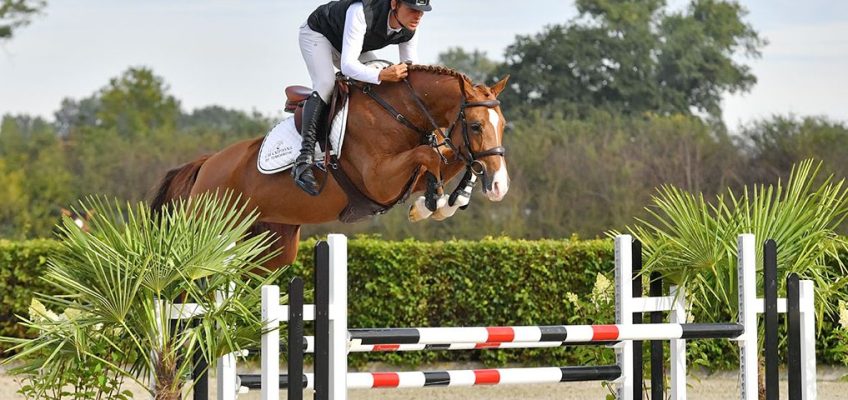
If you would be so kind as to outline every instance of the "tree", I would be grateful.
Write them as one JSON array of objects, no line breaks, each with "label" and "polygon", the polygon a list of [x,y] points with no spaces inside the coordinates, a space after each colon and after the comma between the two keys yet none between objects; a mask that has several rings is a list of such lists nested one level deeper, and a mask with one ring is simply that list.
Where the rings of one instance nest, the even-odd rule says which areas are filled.
[{"label": "tree", "polygon": [[107,194],[134,201],[144,198],[147,192],[161,176],[159,172],[170,165],[164,163],[176,149],[181,149],[176,132],[181,113],[178,100],[171,95],[164,80],[147,68],[130,68],[92,96],[79,101],[65,100],[57,115],[57,127],[65,139],[69,150],[75,154],[69,166],[77,177],[78,194]]},{"label": "tree", "polygon": [[0,0],[0,40],[5,39],[7,40],[12,38],[15,31],[19,28],[29,24],[32,16],[41,12],[46,5],[46,0]]},{"label": "tree", "polygon": [[115,130],[120,137],[133,138],[152,135],[155,130],[174,130],[180,114],[179,102],[173,96],[168,93],[169,88],[161,77],[155,75],[152,70],[142,67],[129,69],[119,77],[111,79],[109,84],[99,93],[100,105],[97,116],[101,127]]},{"label": "tree", "polygon": [[485,53],[475,49],[471,52],[467,52],[460,47],[452,47],[438,55],[438,64],[455,69],[466,74],[476,83],[486,83],[493,75],[498,65],[496,62],[488,58]]},{"label": "tree", "polygon": [[255,112],[251,115],[245,112],[218,106],[207,106],[182,115],[179,121],[179,129],[181,133],[192,135],[215,132],[218,136],[234,139],[240,139],[252,137],[267,133],[268,127],[273,125],[272,121]]},{"label": "tree", "polygon": [[739,3],[710,0],[698,0],[691,3],[686,13],[674,13],[664,17],[659,28],[661,41],[656,53],[658,65],[654,82],[660,90],[660,109],[673,112],[686,113],[691,107],[717,118],[721,116],[721,99],[724,92],[732,93],[749,91],[757,81],[748,66],[737,62],[733,59],[736,54],[759,58],[760,50],[766,43],[750,25],[741,20],[748,13]]},{"label": "tree", "polygon": [[65,154],[52,126],[42,119],[23,116],[5,116],[0,125],[0,196],[0,236],[19,238],[38,236],[44,237],[50,235],[59,217],[59,208],[68,204],[76,197],[71,184],[72,177],[66,168]]},{"label": "tree", "polygon": [[618,113],[637,114],[652,112],[663,114],[705,114],[718,120],[721,115],[720,101],[723,93],[749,90],[756,80],[748,67],[734,60],[738,56],[757,57],[765,42],[751,26],[742,20],[747,11],[735,1],[693,0],[685,11],[669,13],[663,0],[577,0],[579,16],[566,24],[549,26],[534,36],[518,36],[515,43],[507,47],[505,63],[498,69],[498,75],[510,74],[513,90],[505,92],[505,99],[512,107],[535,108],[542,106],[562,109],[571,114],[586,115],[593,109],[603,109]]},{"label": "tree", "polygon": [[26,178],[24,172],[9,165],[4,159],[0,159],[0,237],[19,239],[23,238],[28,227],[28,220],[26,211],[21,211],[30,209],[28,198],[26,194],[25,186]]},{"label": "tree", "polygon": [[100,102],[98,97],[94,95],[78,101],[70,98],[63,99],[59,110],[54,113],[55,122],[57,133],[62,137],[68,137],[74,129],[85,126],[92,127],[98,125],[98,115],[100,107]]},{"label": "tree", "polygon": [[841,177],[848,177],[848,164],[845,160],[844,150],[848,144],[848,124],[819,117],[775,116],[766,120],[756,121],[742,127],[738,138],[741,147],[748,155],[748,169],[751,181],[766,182],[774,182],[779,178],[787,178],[792,165],[809,158],[814,158],[822,161],[823,167]]}]

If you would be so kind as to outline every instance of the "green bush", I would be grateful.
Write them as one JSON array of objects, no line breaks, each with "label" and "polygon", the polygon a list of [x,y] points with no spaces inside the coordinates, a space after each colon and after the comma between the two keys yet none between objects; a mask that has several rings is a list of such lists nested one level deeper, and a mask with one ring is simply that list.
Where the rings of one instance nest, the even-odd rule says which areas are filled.
[{"label": "green bush", "polygon": [[[199,355],[210,363],[223,355],[256,345],[262,330],[260,287],[278,281],[279,272],[257,275],[265,258],[261,257],[271,243],[267,235],[245,236],[258,215],[230,205],[238,201],[229,194],[209,193],[164,208],[154,215],[146,203],[127,204],[103,197],[91,197],[80,203],[86,210],[93,210],[94,217],[89,220],[90,231],[83,231],[67,217],[58,229],[63,239],[59,248],[48,259],[42,280],[52,285],[52,293],[38,293],[20,324],[33,329],[33,338],[0,337],[0,342],[11,345],[16,354],[0,363],[26,385],[19,391],[28,396],[62,399],[124,398],[132,396],[120,391],[122,382],[131,380],[148,389],[149,395],[158,399],[178,399],[184,387],[192,363],[180,362],[188,355]],[[161,303],[174,299],[196,304],[204,312],[172,323],[173,314],[180,313]],[[218,294],[227,292],[232,295],[218,302]]]},{"label": "green bush", "polygon": [[34,240],[17,242],[4,240],[0,240],[0,336],[10,336],[23,337],[27,333],[23,327],[17,323],[16,315],[26,316],[34,293],[52,291],[52,287],[41,279],[45,272],[48,255],[59,247],[57,242],[50,240]]},{"label": "green bush", "polygon": [[[612,240],[544,240],[532,241],[503,238],[489,238],[479,241],[458,240],[437,242],[403,241],[386,241],[373,237],[356,237],[349,242],[349,324],[351,328],[384,327],[587,324],[610,323],[614,320],[614,303],[603,303],[593,291],[598,286],[599,274],[612,280],[613,256]],[[530,365],[608,364],[614,361],[612,349],[593,346],[554,349],[532,349],[361,354],[352,354],[351,365],[357,366],[375,360],[408,366],[440,360],[479,361],[492,366],[515,362]],[[48,252],[58,248],[51,240],[19,243],[0,242],[0,258],[6,261],[0,267],[3,285],[14,288],[3,292],[3,310],[12,309],[4,315],[26,314],[33,291],[44,291],[47,287],[38,279]],[[690,342],[689,358],[691,362],[711,368],[727,368],[737,364],[737,351],[734,343],[724,340]],[[837,315],[825,315],[818,337],[819,361],[826,364],[841,364],[848,362],[848,347],[836,345],[847,335],[838,330]],[[315,240],[306,240],[301,244],[299,260],[278,282],[284,294],[287,280],[296,274],[307,281],[307,301],[311,302],[312,250]],[[3,335],[24,335],[12,322],[5,322]]]}]

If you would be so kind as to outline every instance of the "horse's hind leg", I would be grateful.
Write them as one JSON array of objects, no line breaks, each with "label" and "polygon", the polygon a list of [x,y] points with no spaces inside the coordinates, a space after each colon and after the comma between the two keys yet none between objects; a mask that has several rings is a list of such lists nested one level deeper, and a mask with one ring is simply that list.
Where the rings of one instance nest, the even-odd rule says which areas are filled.
[{"label": "horse's hind leg", "polygon": [[285,266],[290,265],[296,260],[298,249],[300,230],[300,225],[291,225],[262,222],[257,222],[251,229],[248,235],[250,237],[255,236],[264,232],[271,232],[274,241],[269,248],[261,254],[261,257],[267,256],[273,251],[279,250],[279,253],[264,263],[263,266],[270,270],[276,270]]}]

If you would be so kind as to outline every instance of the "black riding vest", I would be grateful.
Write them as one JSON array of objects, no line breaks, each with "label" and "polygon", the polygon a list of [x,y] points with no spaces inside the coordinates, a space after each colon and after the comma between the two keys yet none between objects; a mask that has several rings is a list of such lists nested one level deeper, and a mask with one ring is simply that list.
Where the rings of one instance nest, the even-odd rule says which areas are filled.
[{"label": "black riding vest", "polygon": [[330,2],[318,7],[309,17],[307,23],[311,29],[324,35],[332,44],[337,51],[342,52],[342,47],[346,14],[350,5],[356,2],[362,2],[367,26],[362,53],[383,48],[389,45],[407,42],[413,38],[415,32],[404,28],[399,32],[395,32],[390,35],[387,34],[388,21],[391,9],[391,0],[340,0]]}]

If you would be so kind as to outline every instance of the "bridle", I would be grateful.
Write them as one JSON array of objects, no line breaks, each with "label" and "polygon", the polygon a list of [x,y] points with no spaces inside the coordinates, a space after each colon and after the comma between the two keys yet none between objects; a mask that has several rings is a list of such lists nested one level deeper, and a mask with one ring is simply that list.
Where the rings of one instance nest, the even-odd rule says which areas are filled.
[{"label": "bridle", "polygon": [[[469,102],[461,81],[459,82],[462,99],[457,115],[447,130],[442,130],[438,125],[430,112],[406,77],[403,81],[416,104],[431,125],[431,129],[424,129],[415,125],[406,117],[373,91],[371,85],[365,84],[356,85],[366,94],[378,103],[398,121],[420,135],[422,144],[428,144],[437,152],[444,163],[449,164],[459,161],[464,161],[466,168],[466,176],[473,175],[482,176],[485,191],[491,190],[492,181],[484,164],[481,159],[492,156],[505,156],[506,149],[502,146],[497,146],[478,152],[473,152],[466,114],[466,110],[470,108],[483,107],[494,109],[500,105],[500,101],[496,99]],[[450,137],[457,125],[461,126],[464,151],[453,143]],[[451,150],[455,156],[454,160],[449,160],[440,149],[443,147]],[[440,142],[436,132],[443,138]]]},{"label": "bridle", "polygon": [[[468,125],[465,113],[465,109],[477,107],[485,107],[489,109],[494,109],[500,105],[500,100],[488,100],[473,102],[468,102],[464,91],[462,91],[463,99],[457,117],[446,132],[442,132],[436,127],[444,139],[443,143],[456,154],[460,158],[465,161],[467,169],[476,175],[485,175],[486,171],[485,164],[480,161],[480,159],[491,156],[504,156],[506,151],[504,146],[496,146],[489,149],[478,152],[472,152],[470,136],[468,130]],[[450,134],[456,126],[461,123],[462,129],[462,136],[466,153],[459,150],[452,142],[450,138]],[[425,113],[429,116],[429,112],[424,108]],[[430,122],[435,125],[435,121]],[[443,155],[442,156],[444,161],[446,161]]]}]

